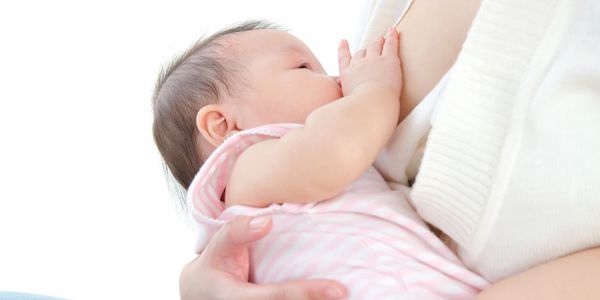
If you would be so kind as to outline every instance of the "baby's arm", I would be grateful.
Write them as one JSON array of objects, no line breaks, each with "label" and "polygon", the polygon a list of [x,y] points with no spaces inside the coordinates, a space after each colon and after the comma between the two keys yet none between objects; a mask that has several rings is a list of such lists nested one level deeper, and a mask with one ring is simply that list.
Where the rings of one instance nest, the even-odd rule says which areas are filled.
[{"label": "baby's arm", "polygon": [[380,38],[365,49],[358,52],[351,58],[347,44],[344,40],[339,48],[340,74],[344,97],[321,107],[307,117],[304,128],[292,130],[281,138],[258,143],[248,148],[237,160],[231,174],[227,189],[226,205],[240,204],[263,207],[275,203],[303,203],[320,201],[331,197],[343,191],[350,183],[358,178],[373,162],[392,134],[397,124],[399,115],[399,98],[401,90],[401,70],[398,52],[399,36],[395,30],[390,30],[386,38]]}]

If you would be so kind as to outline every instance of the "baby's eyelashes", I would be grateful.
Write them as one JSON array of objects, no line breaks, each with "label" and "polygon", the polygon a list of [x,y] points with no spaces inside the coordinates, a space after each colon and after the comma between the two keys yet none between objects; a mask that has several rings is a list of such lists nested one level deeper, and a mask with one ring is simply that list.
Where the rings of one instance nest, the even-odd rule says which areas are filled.
[{"label": "baby's eyelashes", "polygon": [[297,67],[300,69],[312,69],[309,63],[303,63]]}]

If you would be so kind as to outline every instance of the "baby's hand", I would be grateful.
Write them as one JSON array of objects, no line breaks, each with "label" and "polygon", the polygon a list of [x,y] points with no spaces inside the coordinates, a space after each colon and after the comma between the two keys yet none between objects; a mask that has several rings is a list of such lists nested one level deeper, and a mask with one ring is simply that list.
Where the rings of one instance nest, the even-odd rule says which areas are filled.
[{"label": "baby's hand", "polygon": [[402,81],[401,64],[399,56],[399,37],[398,33],[395,29],[390,28],[385,38],[379,37],[365,49],[360,50],[351,57],[348,44],[346,40],[342,40],[338,51],[340,78],[343,93],[346,97],[359,89],[356,88],[371,86],[379,88],[386,88],[400,96],[402,85]]}]

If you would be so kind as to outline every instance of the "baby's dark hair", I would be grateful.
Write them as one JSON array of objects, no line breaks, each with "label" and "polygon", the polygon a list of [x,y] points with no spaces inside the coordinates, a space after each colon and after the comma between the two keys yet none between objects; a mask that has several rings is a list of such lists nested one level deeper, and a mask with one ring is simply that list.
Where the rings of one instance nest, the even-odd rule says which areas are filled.
[{"label": "baby's dark hair", "polygon": [[[156,84],[152,100],[154,118],[153,125],[154,140],[162,157],[166,173],[171,173],[175,180],[186,190],[203,163],[199,149],[199,142],[200,134],[196,126],[196,115],[199,110],[206,105],[216,103],[221,96],[235,94],[235,89],[243,79],[242,73],[243,65],[224,54],[225,46],[222,42],[223,38],[229,35],[248,31],[266,29],[281,29],[277,25],[264,21],[247,21],[222,30],[208,37],[200,39],[186,51],[171,62],[167,67],[162,69]],[[186,201],[180,196],[182,202]]]}]

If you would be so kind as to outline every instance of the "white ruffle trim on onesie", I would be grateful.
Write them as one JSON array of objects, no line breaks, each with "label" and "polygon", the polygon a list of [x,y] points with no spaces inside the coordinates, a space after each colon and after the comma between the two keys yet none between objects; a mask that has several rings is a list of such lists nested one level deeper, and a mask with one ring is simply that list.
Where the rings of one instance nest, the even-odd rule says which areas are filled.
[{"label": "white ruffle trim on onesie", "polygon": [[250,129],[239,132],[229,137],[211,154],[193,180],[187,192],[186,203],[197,230],[197,243],[195,248],[198,253],[204,248],[207,242],[221,226],[238,215],[245,215],[254,216],[285,212],[292,213],[299,211],[301,207],[307,207],[303,205],[287,204],[279,205],[275,204],[265,208],[258,208],[243,206],[235,206],[225,209],[225,203],[221,201],[230,173],[235,162],[241,153],[253,144],[266,140],[281,137],[290,130],[303,127],[299,124],[283,123],[285,124],[271,124]]}]

